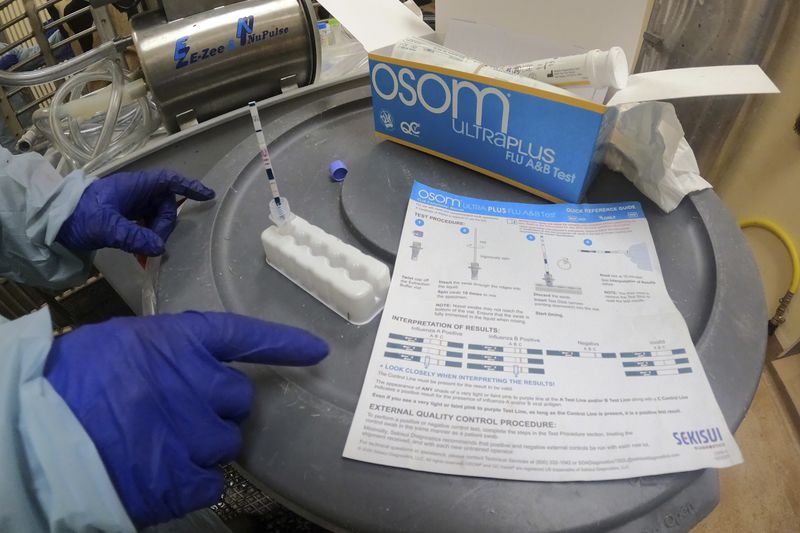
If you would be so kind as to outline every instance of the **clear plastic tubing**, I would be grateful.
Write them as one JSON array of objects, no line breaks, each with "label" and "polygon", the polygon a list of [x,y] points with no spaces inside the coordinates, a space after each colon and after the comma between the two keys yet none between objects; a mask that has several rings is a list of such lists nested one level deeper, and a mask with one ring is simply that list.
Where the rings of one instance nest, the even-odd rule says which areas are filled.
[{"label": "clear plastic tubing", "polygon": [[[105,64],[101,63],[100,67],[107,66],[107,72],[101,72],[94,68],[74,76],[61,86],[52,99],[49,117],[49,126],[54,138],[56,147],[67,157],[73,161],[75,166],[85,166],[94,162],[107,149],[119,112],[122,100],[121,86],[123,81],[121,70],[113,62],[109,61]],[[88,83],[93,81],[106,81],[111,82],[111,96],[108,110],[97,142],[92,146],[83,138],[78,121],[73,117],[66,115],[69,132],[69,136],[61,127],[61,118],[60,106],[69,98],[79,98],[81,89]]]},{"label": "clear plastic tubing", "polygon": [[621,89],[626,87],[629,73],[627,59],[623,49],[619,47],[613,47],[607,51],[592,50],[584,54],[545,59],[519,64],[500,67],[504,71],[529,78],[540,82],[562,87],[575,86],[591,86],[595,88],[609,88]]},{"label": "clear plastic tubing", "polygon": [[29,86],[51,82],[81,71],[91,65],[104,59],[116,57],[133,41],[129,38],[106,42],[95,48],[74,58],[56,65],[27,72],[10,72],[0,71],[0,85],[12,87]]},{"label": "clear plastic tubing", "polygon": [[[156,112],[143,90],[134,82],[128,82],[119,65],[113,61],[105,60],[84,72],[76,74],[64,83],[54,95],[49,109],[40,109],[33,114],[34,123],[51,141],[73,168],[82,168],[89,173],[120,154],[134,149],[143,144],[158,125]],[[87,98],[80,98],[87,84],[98,81],[111,82],[108,87]],[[87,108],[104,103],[92,114]],[[87,115],[93,114],[91,118],[86,121]],[[129,103],[123,107],[125,99]]]},{"label": "clear plastic tubing", "polygon": [[432,65],[475,74],[531,87],[546,91],[571,96],[575,96],[570,93],[553,85],[489,66],[477,60],[457,51],[418,37],[411,37],[400,42],[395,45],[392,52],[392,57],[399,59]]}]

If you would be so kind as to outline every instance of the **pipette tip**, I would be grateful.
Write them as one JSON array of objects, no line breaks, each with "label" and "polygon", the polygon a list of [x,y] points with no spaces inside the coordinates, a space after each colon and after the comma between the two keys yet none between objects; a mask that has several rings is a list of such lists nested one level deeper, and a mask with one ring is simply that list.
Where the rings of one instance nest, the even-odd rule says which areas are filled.
[{"label": "pipette tip", "polygon": [[269,217],[272,222],[279,226],[281,226],[291,221],[294,216],[291,212],[288,200],[284,197],[277,198],[274,198],[270,201],[269,206],[270,213]]}]

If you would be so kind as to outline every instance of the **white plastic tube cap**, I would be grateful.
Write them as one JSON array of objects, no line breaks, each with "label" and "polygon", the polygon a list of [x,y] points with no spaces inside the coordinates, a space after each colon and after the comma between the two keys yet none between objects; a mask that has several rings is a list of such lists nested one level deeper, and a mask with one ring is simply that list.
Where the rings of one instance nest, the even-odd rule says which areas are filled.
[{"label": "white plastic tube cap", "polygon": [[594,86],[601,87],[611,87],[617,89],[625,88],[627,84],[629,73],[628,63],[624,50],[619,47],[612,47],[608,51],[594,50],[587,53],[586,67],[589,71],[588,76]]}]

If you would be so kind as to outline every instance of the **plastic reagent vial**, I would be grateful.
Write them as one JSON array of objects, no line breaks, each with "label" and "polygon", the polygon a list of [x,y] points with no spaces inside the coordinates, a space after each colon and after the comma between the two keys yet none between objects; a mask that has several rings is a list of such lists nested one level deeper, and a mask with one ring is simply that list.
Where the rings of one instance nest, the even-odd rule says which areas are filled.
[{"label": "plastic reagent vial", "polygon": [[292,217],[288,202],[285,198],[281,199],[264,135],[255,101],[250,101],[248,106],[260,151],[261,158],[270,187],[272,196],[269,206],[270,218],[273,222],[279,226],[289,221]]},{"label": "plastic reagent vial", "polygon": [[607,51],[592,50],[584,54],[545,59],[513,65],[508,65],[500,68],[504,71],[533,79],[537,81],[563,87],[585,85],[597,88],[611,87],[617,89],[623,89],[627,84],[629,72],[627,60],[624,50],[619,47],[613,47]]},{"label": "plastic reagent vial", "polygon": [[392,52],[392,57],[400,59],[472,73],[491,78],[528,86],[549,92],[572,96],[569,92],[548,82],[542,82],[529,76],[517,74],[501,68],[494,68],[464,54],[419,37],[409,37],[395,45]]}]

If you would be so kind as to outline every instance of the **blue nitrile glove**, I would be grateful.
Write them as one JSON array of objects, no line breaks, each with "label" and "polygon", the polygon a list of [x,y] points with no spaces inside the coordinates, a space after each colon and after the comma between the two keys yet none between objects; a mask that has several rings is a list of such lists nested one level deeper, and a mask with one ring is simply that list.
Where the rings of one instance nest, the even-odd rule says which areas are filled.
[{"label": "blue nitrile glove", "polygon": [[216,503],[223,490],[223,478],[216,466],[234,460],[242,443],[238,425],[248,414],[253,394],[251,384],[244,374],[221,363],[231,361],[299,366],[316,364],[329,353],[326,343],[306,331],[233,314],[190,312],[139,318],[117,318],[101,324],[85,326],[54,340],[45,369],[45,376],[74,413],[94,443],[125,508],[137,528],[159,523]]},{"label": "blue nitrile glove", "polygon": [[19,58],[16,53],[10,52],[0,57],[0,70],[6,71],[12,66],[19,62]]},{"label": "blue nitrile glove", "polygon": [[[92,182],[83,193],[74,211],[61,227],[56,240],[71,251],[89,251],[107,247],[118,248],[125,251],[154,257],[164,253],[166,240],[175,227],[177,215],[176,194],[185,196],[193,200],[209,200],[215,197],[214,191],[202,185],[199,181],[187,178],[168,170],[120,173]],[[144,220],[146,227],[141,226],[133,220]]]}]

